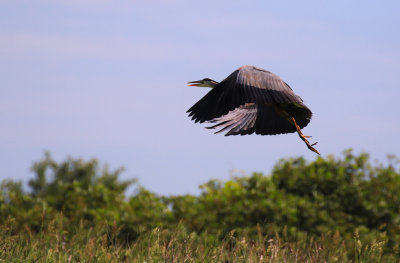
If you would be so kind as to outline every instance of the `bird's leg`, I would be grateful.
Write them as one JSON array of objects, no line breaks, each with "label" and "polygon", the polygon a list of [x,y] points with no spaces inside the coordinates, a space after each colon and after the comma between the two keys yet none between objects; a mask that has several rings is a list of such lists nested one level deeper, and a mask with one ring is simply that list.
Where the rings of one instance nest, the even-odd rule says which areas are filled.
[{"label": "bird's leg", "polygon": [[308,138],[312,137],[310,136],[306,136],[302,133],[300,128],[296,122],[294,118],[295,117],[291,117],[291,119],[296,128],[297,132],[299,136],[305,143],[310,150],[320,155],[320,154],[313,146],[317,144],[317,142],[312,144],[311,145],[307,139]]}]

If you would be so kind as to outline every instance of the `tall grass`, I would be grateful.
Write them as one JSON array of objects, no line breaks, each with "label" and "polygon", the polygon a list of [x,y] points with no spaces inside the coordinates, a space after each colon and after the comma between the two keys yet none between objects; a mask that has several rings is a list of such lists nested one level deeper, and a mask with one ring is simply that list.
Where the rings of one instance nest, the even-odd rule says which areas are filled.
[{"label": "tall grass", "polygon": [[287,241],[283,236],[265,236],[259,231],[257,238],[251,239],[245,236],[237,236],[233,230],[223,238],[219,238],[205,234],[188,233],[181,224],[172,229],[166,229],[156,228],[149,232],[142,234],[133,242],[123,244],[116,241],[118,236],[122,230],[105,224],[86,229],[82,224],[76,227],[73,232],[67,232],[61,215],[35,233],[29,228],[16,232],[14,228],[15,222],[11,219],[0,225],[0,262],[7,262],[380,262],[397,262],[394,256],[383,252],[385,241],[373,241],[368,244],[362,244],[356,231],[353,244],[347,243],[336,233],[318,238],[309,237],[296,241]]}]

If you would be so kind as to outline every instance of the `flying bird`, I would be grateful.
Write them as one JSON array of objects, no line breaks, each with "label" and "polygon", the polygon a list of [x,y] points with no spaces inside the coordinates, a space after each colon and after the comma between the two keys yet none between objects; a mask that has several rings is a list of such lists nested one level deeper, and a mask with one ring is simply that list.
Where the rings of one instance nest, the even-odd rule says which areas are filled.
[{"label": "flying bird", "polygon": [[312,117],[312,111],[305,105],[300,97],[294,93],[290,86],[282,80],[276,75],[268,71],[257,67],[246,65],[236,70],[220,83],[208,78],[197,81],[188,82],[188,86],[208,87],[212,89],[201,99],[188,110],[189,116],[197,123],[209,122],[214,124],[208,129],[220,129],[215,133],[226,132],[225,136],[236,135],[249,135],[254,133],[261,135],[270,135],[283,134],[297,132],[299,136],[305,143],[310,150],[320,154],[313,146],[318,143],[311,144],[308,140],[311,136],[306,136],[302,133],[301,129],[307,126]]}]

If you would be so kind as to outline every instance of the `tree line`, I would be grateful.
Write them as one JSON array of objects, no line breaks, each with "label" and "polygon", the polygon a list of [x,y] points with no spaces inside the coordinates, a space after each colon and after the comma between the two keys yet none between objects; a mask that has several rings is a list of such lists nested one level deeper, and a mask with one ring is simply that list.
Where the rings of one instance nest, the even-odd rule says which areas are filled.
[{"label": "tree line", "polygon": [[[123,169],[110,170],[107,166],[101,166],[96,159],[88,160],[69,158],[61,162],[54,161],[50,154],[46,153],[42,160],[35,162],[32,167],[34,177],[25,185],[21,181],[3,180],[0,187],[0,225],[13,220],[13,232],[28,231],[36,233],[47,227],[50,222],[62,214],[63,220],[63,228],[72,235],[77,228],[91,228],[101,223],[120,230],[114,240],[127,245],[155,228],[166,229],[178,226],[195,235],[218,239],[234,231],[236,235],[256,236],[261,233],[265,235],[280,235],[289,240],[296,240],[304,237],[339,234],[345,243],[353,241],[355,232],[364,241],[380,239],[385,240],[387,244],[386,249],[398,254],[400,239],[400,172],[396,158],[392,156],[386,164],[372,164],[367,153],[355,154],[349,149],[338,157],[329,156],[325,158],[319,157],[313,161],[307,161],[301,157],[280,160],[268,175],[254,172],[251,176],[233,177],[227,181],[212,180],[200,186],[202,192],[198,195],[182,195],[162,196],[143,188],[134,180],[120,180]],[[127,197],[126,191],[129,186],[135,186],[135,192]]]}]

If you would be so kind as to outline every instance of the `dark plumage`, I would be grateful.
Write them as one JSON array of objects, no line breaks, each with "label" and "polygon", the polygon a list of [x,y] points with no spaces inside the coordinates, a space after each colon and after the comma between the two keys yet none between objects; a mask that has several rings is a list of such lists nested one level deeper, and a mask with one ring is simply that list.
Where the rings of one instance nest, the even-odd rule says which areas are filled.
[{"label": "dark plumage", "polygon": [[246,135],[254,133],[262,135],[271,135],[298,132],[304,142],[318,153],[306,140],[307,136],[302,135],[300,129],[305,127],[311,121],[312,113],[299,96],[295,94],[288,84],[283,81],[276,75],[268,71],[252,66],[244,66],[236,70],[220,83],[214,81],[208,78],[200,81],[190,82],[191,86],[211,87],[212,89],[200,100],[187,111],[194,121],[202,123],[206,121],[214,123],[214,125],[207,128],[215,128],[220,129],[217,133],[222,132],[226,132],[225,136],[234,135]]}]

